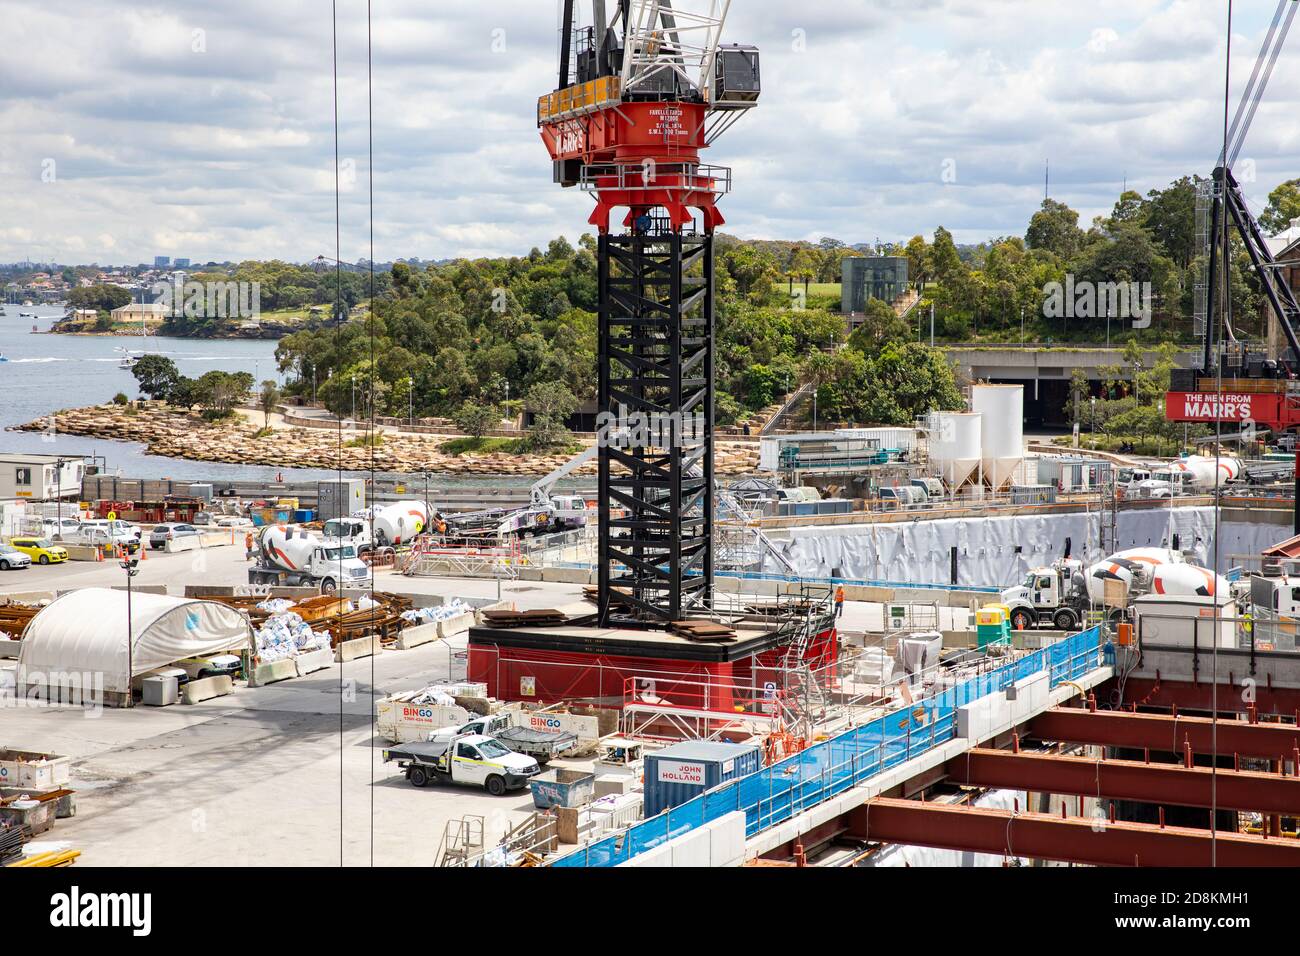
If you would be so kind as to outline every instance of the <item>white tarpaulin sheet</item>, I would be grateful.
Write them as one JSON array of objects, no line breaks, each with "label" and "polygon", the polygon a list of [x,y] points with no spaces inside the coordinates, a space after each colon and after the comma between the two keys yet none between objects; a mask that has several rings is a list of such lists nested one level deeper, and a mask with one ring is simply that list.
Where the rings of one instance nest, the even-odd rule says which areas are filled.
[{"label": "white tarpaulin sheet", "polygon": [[[1098,514],[1075,513],[913,520],[873,524],[798,527],[789,530],[789,540],[772,539],[800,575],[920,584],[950,584],[951,548],[957,547],[958,586],[1003,587],[1021,582],[1029,569],[1045,566],[1063,555],[1066,539],[1070,539],[1072,556],[1092,562],[1105,556],[1098,550]],[[1113,550],[1144,546],[1170,547],[1176,533],[1180,550],[1193,551],[1199,564],[1210,566],[1214,548],[1214,515],[1211,506],[1186,508],[1158,508],[1120,512],[1117,518],[1118,544]],[[1289,535],[1289,528],[1261,522],[1222,521],[1220,525],[1220,574],[1235,564],[1227,555],[1255,554]]]},{"label": "white tarpaulin sheet", "polygon": [[[103,674],[103,690],[120,694],[128,689],[127,616],[127,592],[100,588],[87,588],[65,594],[40,611],[29,624],[21,643],[18,670],[19,687],[50,684],[52,674]],[[216,653],[230,649],[241,650],[250,646],[250,630],[244,617],[234,609],[218,603],[135,591],[131,596],[130,627],[132,642],[131,665],[133,676],[185,658]]]}]

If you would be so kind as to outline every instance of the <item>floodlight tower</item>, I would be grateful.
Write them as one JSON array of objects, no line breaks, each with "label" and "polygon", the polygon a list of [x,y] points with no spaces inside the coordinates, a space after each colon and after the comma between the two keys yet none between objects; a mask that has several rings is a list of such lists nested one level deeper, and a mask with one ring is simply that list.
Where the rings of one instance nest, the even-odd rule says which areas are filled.
[{"label": "floodlight tower", "polygon": [[[759,53],[756,47],[720,44],[731,0],[632,0],[593,0],[590,26],[580,26],[576,0],[562,0],[557,90],[538,99],[537,123],[553,161],[555,183],[591,192],[596,205],[588,221],[598,229],[599,295],[598,405],[599,469],[599,623],[659,627],[710,607],[712,593],[714,369],[714,230],[724,222],[716,201],[731,188],[730,169],[702,164],[701,152],[757,102],[760,91]],[[616,231],[611,229],[612,214],[626,209]]]}]

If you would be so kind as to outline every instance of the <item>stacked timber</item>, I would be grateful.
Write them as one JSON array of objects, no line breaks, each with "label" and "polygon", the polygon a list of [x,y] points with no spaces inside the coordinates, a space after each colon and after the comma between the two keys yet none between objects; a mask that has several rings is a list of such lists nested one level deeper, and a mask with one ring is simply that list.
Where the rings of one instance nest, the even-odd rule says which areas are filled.
[{"label": "stacked timber", "polygon": [[498,628],[559,626],[567,622],[567,617],[563,612],[553,609],[537,609],[527,611],[491,610],[482,612],[485,622],[488,626]]}]

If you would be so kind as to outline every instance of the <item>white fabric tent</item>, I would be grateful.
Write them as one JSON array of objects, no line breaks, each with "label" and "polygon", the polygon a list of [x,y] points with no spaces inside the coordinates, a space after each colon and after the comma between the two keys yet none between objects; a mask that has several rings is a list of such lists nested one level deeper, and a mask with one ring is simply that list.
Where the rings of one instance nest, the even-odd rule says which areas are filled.
[{"label": "white fabric tent", "polygon": [[[20,688],[48,686],[52,674],[103,675],[103,691],[123,694],[129,687],[127,641],[127,595],[125,590],[88,588],[66,593],[40,611],[29,624],[21,641],[17,680]],[[249,623],[239,611],[219,603],[136,591],[131,594],[130,629],[132,645],[131,666],[134,676],[184,658],[252,647]]]}]

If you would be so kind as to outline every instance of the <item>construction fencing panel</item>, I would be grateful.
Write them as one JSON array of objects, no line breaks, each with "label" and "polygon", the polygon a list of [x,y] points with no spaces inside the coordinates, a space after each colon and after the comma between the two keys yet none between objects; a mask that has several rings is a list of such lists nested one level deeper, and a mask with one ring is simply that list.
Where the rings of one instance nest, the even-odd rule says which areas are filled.
[{"label": "construction fencing panel", "polygon": [[956,709],[1045,670],[1053,687],[1077,678],[1102,664],[1101,628],[1093,627],[855,728],[801,751],[749,776],[732,781],[616,835],[591,844],[553,862],[552,867],[610,867],[734,811],[746,813],[746,836],[753,836],[956,737]]}]

